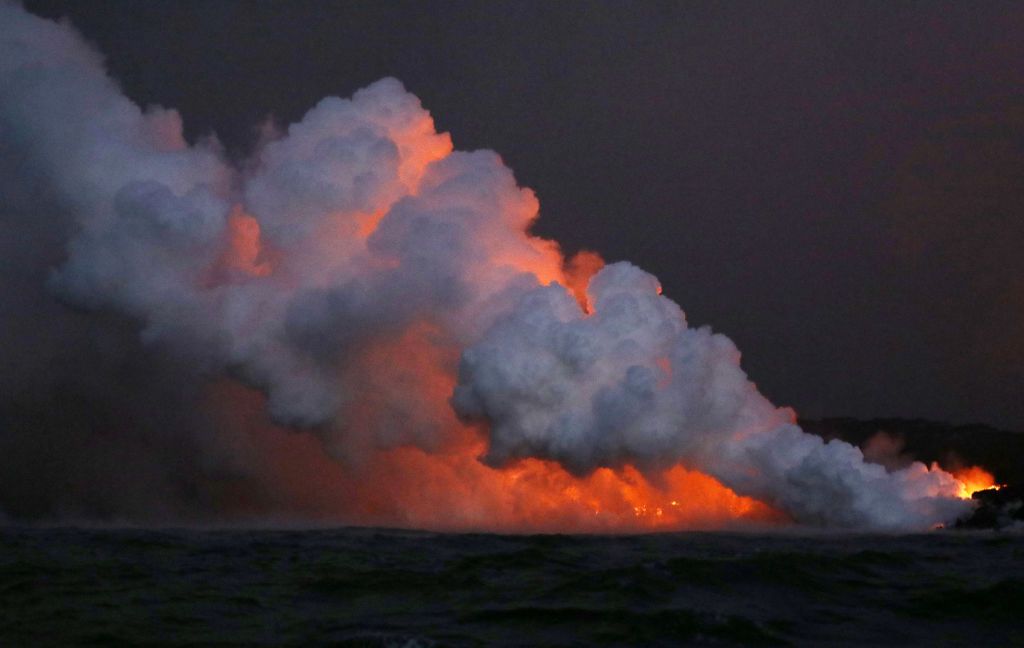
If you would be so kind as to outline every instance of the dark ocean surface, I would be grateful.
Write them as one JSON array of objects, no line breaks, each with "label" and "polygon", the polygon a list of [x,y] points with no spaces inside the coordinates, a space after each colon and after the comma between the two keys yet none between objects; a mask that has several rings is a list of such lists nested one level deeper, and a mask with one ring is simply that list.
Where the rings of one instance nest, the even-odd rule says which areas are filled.
[{"label": "dark ocean surface", "polygon": [[141,643],[334,644],[358,646],[600,645],[812,645],[833,644],[903,645],[1024,645],[1024,534],[1002,532],[948,532],[911,536],[865,536],[690,533],[632,536],[506,536],[365,529],[251,531],[27,529],[0,529],[0,646]]}]

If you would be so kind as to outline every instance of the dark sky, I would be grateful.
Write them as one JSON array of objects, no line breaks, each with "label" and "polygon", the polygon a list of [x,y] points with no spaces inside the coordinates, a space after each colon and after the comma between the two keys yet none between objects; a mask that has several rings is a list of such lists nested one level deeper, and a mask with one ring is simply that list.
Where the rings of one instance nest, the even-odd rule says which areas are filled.
[{"label": "dark sky", "polygon": [[610,260],[628,259],[657,275],[694,324],[709,324],[733,338],[744,353],[744,366],[768,397],[805,415],[899,416],[983,422],[1024,429],[1024,6],[1014,3],[782,3],[224,2],[26,2],[31,11],[49,17],[67,16],[106,55],[111,72],[135,101],[179,108],[191,138],[214,131],[235,157],[245,156],[267,114],[284,123],[297,119],[325,95],[346,95],[385,75],[397,76],[419,97],[460,149],[491,148],[500,152],[521,183],[537,190],[542,206],[536,233],[559,240],[568,251],[591,247]]}]

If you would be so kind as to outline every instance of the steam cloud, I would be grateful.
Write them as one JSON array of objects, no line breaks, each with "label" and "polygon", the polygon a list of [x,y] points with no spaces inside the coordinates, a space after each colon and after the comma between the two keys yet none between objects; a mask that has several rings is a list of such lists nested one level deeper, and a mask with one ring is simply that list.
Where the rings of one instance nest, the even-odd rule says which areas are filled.
[{"label": "steam cloud", "polygon": [[[68,26],[38,19],[12,4],[0,3],[0,134],[4,151],[2,187],[10,196],[3,235],[9,239],[41,230],[66,249],[47,282],[50,292],[68,304],[93,312],[120,314],[140,323],[145,347],[175,358],[173,376],[194,397],[212,377],[228,374],[265,392],[268,413],[279,424],[312,429],[332,456],[349,462],[381,449],[409,446],[437,452],[458,420],[481,423],[489,435],[485,463],[501,467],[527,457],[554,460],[579,476],[603,467],[635,466],[653,479],[676,464],[708,473],[733,490],[780,508],[799,522],[836,527],[893,530],[924,529],[953,520],[967,510],[951,474],[916,463],[894,472],[864,461],[861,451],[841,441],[825,442],[795,427],[793,413],[769,404],[741,370],[739,352],[729,339],[706,328],[689,329],[681,308],[662,295],[656,278],[628,263],[612,263],[587,280],[564,261],[556,244],[528,234],[539,205],[494,152],[456,152],[417,100],[394,79],[383,79],[347,99],[327,98],[259,149],[243,170],[228,164],[214,139],[187,144],[177,112],[157,107],[139,110],[104,72],[100,58]],[[209,444],[196,432],[194,457],[163,439],[181,466],[208,463]],[[4,443],[27,432],[7,421]]]}]

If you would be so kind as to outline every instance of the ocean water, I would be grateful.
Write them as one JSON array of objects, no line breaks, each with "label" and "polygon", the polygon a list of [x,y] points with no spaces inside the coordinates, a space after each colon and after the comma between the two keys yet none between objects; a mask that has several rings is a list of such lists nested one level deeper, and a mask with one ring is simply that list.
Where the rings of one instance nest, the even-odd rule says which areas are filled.
[{"label": "ocean water", "polygon": [[692,533],[622,536],[507,536],[366,529],[249,531],[28,529],[0,528],[0,645],[153,643],[324,644],[360,646],[727,645],[819,645],[856,643],[874,645],[1024,645],[1024,534],[947,532],[912,536],[865,536]]}]

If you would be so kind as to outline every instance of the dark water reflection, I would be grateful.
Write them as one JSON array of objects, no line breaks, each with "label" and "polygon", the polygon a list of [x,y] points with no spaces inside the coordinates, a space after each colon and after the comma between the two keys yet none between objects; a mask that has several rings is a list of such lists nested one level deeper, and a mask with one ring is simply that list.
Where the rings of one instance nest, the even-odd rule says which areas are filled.
[{"label": "dark water reflection", "polygon": [[921,536],[795,536],[700,533],[611,537],[579,536],[502,536],[357,529],[298,531],[168,531],[48,529],[0,529],[0,645],[87,643],[334,643],[344,645],[510,645],[847,644],[905,644],[1024,645],[1024,534],[944,533]]}]

